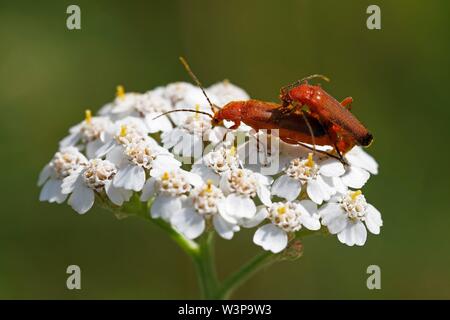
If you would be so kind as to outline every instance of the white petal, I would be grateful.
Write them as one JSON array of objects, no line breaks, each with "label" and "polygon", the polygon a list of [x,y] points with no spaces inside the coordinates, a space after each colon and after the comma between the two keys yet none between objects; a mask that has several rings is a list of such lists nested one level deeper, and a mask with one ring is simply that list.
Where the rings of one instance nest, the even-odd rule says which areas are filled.
[{"label": "white petal", "polygon": [[143,187],[141,197],[140,195],[140,200],[143,201],[147,201],[154,195],[155,191],[155,183],[156,179],[154,177],[150,177],[145,183]]},{"label": "white petal", "polygon": [[143,168],[129,163],[122,166],[118,171],[114,178],[113,182],[115,187],[121,187],[130,190],[138,191],[142,190],[143,186],[145,182],[145,172]]},{"label": "white petal", "polygon": [[357,246],[361,246],[365,243],[367,236],[367,231],[365,227],[362,222],[358,221],[355,223],[349,223],[347,227],[338,234],[338,238],[340,242],[345,244],[349,246],[352,246],[356,244]]},{"label": "white petal", "polygon": [[318,230],[321,228],[321,224],[317,216],[314,216],[316,217],[307,214],[303,214],[303,215],[299,217],[299,219],[302,225],[308,229],[311,230]]},{"label": "white petal", "polygon": [[270,206],[272,203],[271,198],[271,194],[269,190],[266,186],[259,184],[258,183],[257,189],[257,193],[258,197],[263,204],[267,206]]},{"label": "white petal", "polygon": [[162,116],[157,119],[153,120],[153,119],[161,114],[162,113],[150,113],[145,116],[145,122],[148,128],[150,134],[151,133],[155,133],[159,131],[164,131],[162,132],[168,131],[172,129],[172,125],[170,121],[167,116]]},{"label": "white petal", "polygon": [[67,194],[71,193],[75,187],[76,185],[83,184],[82,175],[81,176],[82,169],[81,169],[74,172],[70,175],[63,179],[63,181],[61,185],[62,193]]},{"label": "white petal", "polygon": [[121,188],[116,188],[113,184],[112,182],[108,181],[105,185],[105,190],[108,197],[113,203],[119,206],[121,206],[124,202],[129,200],[132,194],[132,191]]},{"label": "white petal", "polygon": [[258,206],[256,215],[253,218],[249,219],[242,219],[240,222],[241,225],[246,228],[251,228],[255,227],[261,223],[268,215],[268,212],[266,207],[264,206]]},{"label": "white petal", "polygon": [[116,146],[115,141],[116,140],[112,139],[108,141],[98,149],[97,150],[95,155],[97,158],[101,158],[104,156]]},{"label": "white petal", "polygon": [[380,232],[380,228],[383,224],[380,212],[373,206],[370,204],[368,204],[365,222],[368,230],[372,233],[375,234],[379,234]]},{"label": "white petal", "polygon": [[238,221],[234,216],[230,216],[228,213],[227,209],[226,198],[218,201],[216,205],[217,205],[218,210],[221,217],[231,224],[237,224],[238,222]]},{"label": "white petal", "polygon": [[77,212],[80,214],[84,214],[93,206],[95,197],[93,190],[84,185],[79,184],[74,190],[68,200],[68,204]]},{"label": "white petal", "polygon": [[158,154],[152,163],[152,169],[157,169],[161,171],[171,171],[176,169],[181,166],[181,162],[176,159],[170,154]]},{"label": "white petal", "polygon": [[371,156],[360,147],[356,146],[348,152],[345,156],[348,161],[350,164],[361,168],[366,170],[375,175],[378,173],[378,164],[372,156]]},{"label": "white petal", "polygon": [[228,194],[233,191],[232,190],[230,186],[230,184],[228,180],[229,178],[229,171],[226,172],[221,174],[219,185],[220,188],[226,196]]},{"label": "white petal", "polygon": [[323,200],[326,201],[330,200],[331,196],[337,193],[333,186],[331,178],[327,177],[317,176],[316,180],[318,183],[321,189],[323,197]]},{"label": "white petal", "polygon": [[81,127],[82,129],[83,123],[84,122],[81,122],[69,128],[69,132],[71,133],[75,133],[80,132]]},{"label": "white petal", "polygon": [[228,222],[225,220],[219,215],[215,215],[213,218],[213,224],[215,229],[219,235],[223,238],[228,240],[232,239],[235,232],[239,231],[239,226],[236,225]]},{"label": "white petal", "polygon": [[191,156],[192,156],[196,159],[198,159],[202,157],[203,153],[203,141],[202,136],[196,135],[193,137],[192,150]]},{"label": "white petal", "polygon": [[183,174],[187,182],[195,187],[199,187],[203,185],[203,181],[201,177],[198,175],[194,173],[182,170]]},{"label": "white petal", "polygon": [[154,218],[161,218],[165,220],[165,221],[169,221],[172,215],[178,213],[181,209],[181,202],[180,198],[168,196],[160,195],[155,199],[151,208],[151,216]]},{"label": "white petal", "polygon": [[172,225],[182,234],[189,239],[194,239],[201,235],[205,229],[205,221],[203,217],[196,212],[194,208],[184,208],[172,215],[170,219]]},{"label": "white petal", "polygon": [[298,202],[299,206],[300,204],[300,211],[303,213],[308,213],[311,215],[317,215],[318,213],[318,208],[317,204],[310,200],[303,200]]},{"label": "white petal", "polygon": [[99,139],[97,139],[87,143],[86,148],[86,154],[89,159],[91,159],[96,158],[96,154],[99,148],[103,146],[104,143]]},{"label": "white petal", "polygon": [[322,218],[322,224],[328,227],[328,229],[331,234],[335,234],[340,232],[347,227],[349,221],[345,213],[344,209],[341,208],[340,204],[334,203],[328,203],[319,209],[319,213]]},{"label": "white petal", "polygon": [[122,164],[125,159],[124,148],[121,146],[114,146],[106,155],[106,159],[114,164],[118,167],[122,165]]},{"label": "white petal", "polygon": [[269,176],[266,176],[257,172],[254,172],[253,175],[255,177],[259,184],[266,186],[267,186],[273,183],[273,178]]},{"label": "white petal", "polygon": [[286,232],[282,230],[276,226],[272,224],[266,224],[258,229],[255,233],[253,239],[254,243],[262,247],[266,250],[274,253],[278,253],[285,249],[288,242],[288,238]]},{"label": "white petal", "polygon": [[319,220],[319,216],[317,212],[317,206],[313,201],[307,200],[303,200],[298,203],[301,214],[299,218],[299,219],[303,226],[310,230],[318,230],[322,227]]},{"label": "white petal", "polygon": [[191,172],[196,174],[200,176],[205,181],[211,180],[214,185],[219,185],[220,176],[211,169],[203,164],[202,163],[198,164],[193,164]]},{"label": "white petal", "polygon": [[272,186],[271,190],[272,194],[287,199],[285,200],[291,201],[295,200],[299,196],[301,189],[301,183],[297,180],[290,177],[286,175],[282,175],[275,180]]},{"label": "white petal", "polygon": [[39,175],[38,182],[38,186],[42,186],[47,180],[50,176],[51,174],[53,169],[52,168],[50,165],[51,164],[47,164],[41,171]]},{"label": "white petal", "polygon": [[199,136],[194,134],[190,134],[186,132],[182,134],[181,139],[175,146],[173,150],[174,153],[178,155],[182,155],[184,157],[192,157],[190,156],[196,155],[201,156],[201,153],[203,144],[202,140]]},{"label": "white petal", "polygon": [[228,130],[226,128],[219,126],[217,126],[212,129],[208,131],[207,137],[208,141],[213,142],[211,143],[216,144],[222,141],[224,137]]},{"label": "white petal", "polygon": [[170,131],[164,132],[161,135],[161,140],[165,148],[169,149],[175,146],[182,138],[183,132],[182,130],[178,128],[174,128],[174,129]]},{"label": "white petal", "polygon": [[320,205],[327,196],[324,192],[322,187],[318,181],[313,179],[307,182],[307,193],[310,199],[316,203]]},{"label": "white petal", "polygon": [[320,163],[320,174],[321,174],[328,177],[334,177],[343,175],[345,173],[345,169],[343,165],[339,160],[333,159],[328,159],[321,162]]},{"label": "white petal", "polygon": [[341,194],[345,194],[346,193],[348,189],[346,185],[343,183],[341,178],[339,177],[331,177],[333,186],[336,191],[337,192]]},{"label": "white petal", "polygon": [[63,148],[76,145],[78,141],[79,141],[81,136],[80,132],[75,132],[62,139],[59,144],[60,148]]},{"label": "white petal", "polygon": [[256,207],[253,201],[248,197],[240,195],[235,194],[231,194],[226,197],[226,210],[229,215],[237,219],[246,218],[250,219],[254,217],[256,213]]},{"label": "white petal", "polygon": [[39,199],[41,201],[47,201],[51,203],[54,202],[61,204],[60,203],[64,202],[67,197],[67,194],[63,194],[62,192],[62,188],[61,187],[62,181],[58,179],[49,179],[44,185],[41,191]]},{"label": "white petal", "polygon": [[362,188],[367,181],[370,177],[370,174],[366,171],[357,167],[351,166],[350,166],[346,174],[344,174],[341,178],[343,183],[349,187],[352,188],[358,189]]}]

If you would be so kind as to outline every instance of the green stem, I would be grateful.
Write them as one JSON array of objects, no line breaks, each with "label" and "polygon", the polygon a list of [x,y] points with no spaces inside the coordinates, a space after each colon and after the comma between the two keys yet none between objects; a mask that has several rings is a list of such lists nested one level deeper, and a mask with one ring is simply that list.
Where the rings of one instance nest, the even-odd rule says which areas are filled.
[{"label": "green stem", "polygon": [[131,215],[136,215],[156,225],[163,230],[168,233],[171,238],[175,242],[190,256],[194,258],[198,255],[199,249],[199,245],[194,241],[188,239],[171,227],[171,225],[165,221],[161,219],[154,219],[150,217],[150,213],[149,208],[151,207],[152,201],[150,201],[147,203],[139,201],[139,195],[134,195],[130,201],[125,203],[122,207],[118,208],[111,207],[106,203],[102,200],[103,207],[114,212],[118,218],[125,217]]},{"label": "green stem", "polygon": [[199,239],[199,247],[198,254],[194,257],[194,261],[197,273],[198,280],[203,300],[204,299],[216,299],[217,293],[219,286],[214,260],[214,232],[208,232]]},{"label": "green stem", "polygon": [[272,263],[276,261],[274,254],[270,252],[264,251],[253,258],[223,282],[221,289],[217,296],[218,299],[228,299],[235,289],[260,270],[264,267],[268,266]]},{"label": "green stem", "polygon": [[[288,248],[282,254],[277,255],[266,251],[262,252],[249,261],[233,274],[226,279],[222,284],[218,280],[214,258],[214,232],[210,231],[201,236],[197,242],[188,239],[171,227],[170,224],[161,219],[154,219],[150,217],[149,210],[151,206],[151,200],[147,203],[140,202],[137,194],[136,196],[119,208],[109,206],[108,203],[101,201],[103,207],[112,211],[119,217],[124,217],[130,215],[137,215],[153,223],[169,234],[169,235],[192,259],[195,266],[199,284],[203,299],[228,299],[234,290],[256,273],[263,268],[268,266],[276,261],[285,259],[290,257]],[[321,233],[316,231],[303,230],[293,239],[298,239],[307,236]],[[292,257],[297,258],[302,254],[295,252]]]},{"label": "green stem", "polygon": [[[235,290],[247,280],[260,270],[271,265],[273,263],[277,261],[298,259],[302,254],[301,248],[295,247],[294,242],[291,241],[289,246],[281,254],[276,254],[266,251],[262,252],[254,257],[233,274],[224,281],[216,297],[218,299],[228,299]],[[314,231],[303,229],[301,232],[297,233],[295,237],[290,240],[296,240],[321,233],[320,231]]]},{"label": "green stem", "polygon": [[147,220],[150,220],[159,227],[163,230],[167,232],[174,242],[175,242],[190,256],[194,258],[198,253],[199,251],[199,245],[195,242],[186,238],[181,234],[172,228],[168,223],[161,219],[154,219],[150,218]]}]

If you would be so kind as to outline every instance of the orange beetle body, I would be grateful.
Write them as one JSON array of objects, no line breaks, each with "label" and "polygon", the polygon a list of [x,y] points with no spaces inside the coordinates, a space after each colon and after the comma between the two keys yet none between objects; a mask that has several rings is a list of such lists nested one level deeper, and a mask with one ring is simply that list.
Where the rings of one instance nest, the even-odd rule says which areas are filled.
[{"label": "orange beetle body", "polygon": [[[257,100],[235,101],[230,102],[220,109],[212,104],[200,82],[183,57],[179,58],[187,71],[201,89],[212,109],[213,115],[206,113],[212,120],[212,125],[221,125],[224,119],[235,123],[230,129],[236,129],[242,122],[256,130],[265,129],[271,130],[275,129],[279,130],[279,138],[290,144],[305,144],[333,146],[338,155],[340,160],[344,162],[342,154],[348,151],[356,144],[367,146],[372,142],[372,134],[344,107],[353,100],[347,97],[341,104],[319,86],[311,86],[304,80],[316,77],[320,77],[328,81],[328,78],[321,75],[312,75],[289,86],[282,89],[280,98],[284,104],[279,104]],[[181,109],[167,112],[166,113],[181,111],[204,113],[197,110]],[[302,106],[309,106],[308,110],[302,110]],[[285,88],[290,88],[287,92]]]},{"label": "orange beetle body", "polygon": [[[342,104],[320,87],[303,83],[293,88],[286,93],[282,93],[281,98],[285,104],[296,102],[309,108],[310,114],[316,117],[323,123],[332,123],[326,126],[334,128],[331,130],[337,134],[346,136],[345,140],[355,140],[354,143],[365,147],[370,145],[373,139],[372,135],[367,129],[345,106],[353,101],[351,98],[346,98]],[[347,144],[352,145],[351,141],[347,141]],[[347,149],[349,145],[344,148]]]},{"label": "orange beetle body", "polygon": [[248,100],[244,101],[233,101],[227,104],[215,113],[213,119],[213,124],[219,124],[224,120],[233,121],[234,125],[230,128],[234,129],[238,127],[242,122],[256,130],[264,129],[268,130],[275,129],[279,129],[279,138],[288,143],[295,144],[300,142],[309,144],[328,145],[333,146],[332,138],[322,124],[315,118],[309,115],[305,115],[308,121],[314,136],[313,137],[303,116],[300,112],[294,112],[288,115],[282,112],[282,106],[278,104],[256,100]]}]

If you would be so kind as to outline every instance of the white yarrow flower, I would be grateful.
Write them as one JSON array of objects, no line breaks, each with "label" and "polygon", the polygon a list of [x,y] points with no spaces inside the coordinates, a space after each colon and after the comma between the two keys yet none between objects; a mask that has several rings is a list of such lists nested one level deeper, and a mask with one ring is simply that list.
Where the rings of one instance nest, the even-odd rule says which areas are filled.
[{"label": "white yarrow flower", "polygon": [[86,166],[80,168],[69,176],[65,178],[62,184],[62,193],[67,194],[71,194],[68,201],[69,205],[76,211],[81,214],[85,213],[93,206],[95,198],[95,193],[101,194],[105,193],[110,200],[115,204],[119,206],[123,204],[123,202],[128,201],[132,194],[132,192],[121,188],[117,188],[112,184],[112,180],[117,172],[117,170],[114,164],[106,160],[97,159],[93,159],[88,162]]},{"label": "white yarrow flower", "polygon": [[114,147],[119,146],[125,147],[129,144],[134,144],[147,141],[157,146],[157,142],[152,138],[148,136],[148,130],[144,123],[141,119],[134,117],[127,117],[115,122],[112,130],[112,134],[108,136],[104,145],[98,149],[96,153],[96,157],[101,158],[108,154]]},{"label": "white yarrow flower", "polygon": [[64,194],[61,187],[63,179],[69,176],[80,168],[86,165],[88,161],[84,155],[80,153],[78,149],[74,147],[66,147],[55,153],[53,158],[42,170],[39,176],[38,182],[38,186],[43,186],[40,195],[39,200],[44,201],[60,203],[64,202],[68,194]]},{"label": "white yarrow flower", "polygon": [[[205,115],[201,114],[191,113],[177,127],[170,131],[162,133],[161,138],[164,147],[168,149],[173,149],[174,154],[185,157],[194,157],[198,158],[202,155],[204,141],[208,141],[214,144],[220,143],[227,132],[226,128],[218,126],[213,127],[211,123],[211,119]],[[195,110],[199,110],[198,105]]]},{"label": "white yarrow flower", "polygon": [[110,119],[106,117],[92,117],[90,110],[86,110],[85,120],[69,129],[70,134],[62,140],[60,142],[60,148],[63,148],[73,146],[77,146],[80,142],[83,146],[79,149],[86,149],[86,154],[88,158],[94,158],[97,151],[105,142],[108,134],[110,134],[112,127],[112,123]]},{"label": "white yarrow flower", "polygon": [[216,97],[214,103],[219,106],[223,106],[228,103],[232,101],[242,101],[250,99],[249,95],[241,88],[231,83],[227,80],[222,81],[211,86],[207,89],[208,95],[212,95]]},{"label": "white yarrow flower", "polygon": [[374,158],[367,153],[359,146],[355,146],[355,147],[345,154],[345,158],[348,162],[350,166],[347,168],[347,172],[342,176],[342,182],[347,186],[351,188],[358,189],[362,188],[368,180],[370,178],[370,174],[376,175],[378,172],[378,165]]},{"label": "white yarrow flower", "polygon": [[153,176],[146,181],[140,197],[141,201],[147,201],[154,196],[154,200],[150,211],[152,218],[161,218],[166,221],[170,221],[171,216],[178,213],[182,209],[183,201],[186,199],[193,187],[201,186],[203,182],[200,176],[181,169],[177,169],[170,171],[166,171],[158,176]]},{"label": "white yarrow flower", "polygon": [[215,185],[219,184],[221,175],[229,170],[233,170],[239,168],[239,160],[234,146],[229,147],[225,144],[223,144],[218,148],[210,152],[203,156],[200,160],[193,164],[191,172],[195,173],[199,175],[206,181],[211,180]]},{"label": "white yarrow flower", "polygon": [[177,230],[190,239],[194,239],[201,235],[205,229],[206,225],[206,221],[211,221],[216,231],[222,238],[231,239],[234,233],[241,229],[235,224],[230,223],[223,219],[218,209],[218,203],[224,199],[223,192],[217,187],[213,185],[211,181],[209,181],[205,184],[192,190],[188,199],[184,203],[183,208],[178,212],[171,216],[171,223]]},{"label": "white yarrow flower", "polygon": [[281,202],[273,203],[268,209],[264,207],[265,216],[272,222],[259,227],[253,238],[254,243],[273,253],[278,253],[285,249],[288,243],[288,234],[298,232],[303,226],[310,230],[319,230],[321,226],[318,213],[317,212],[317,205],[313,202],[309,200],[301,200],[303,201]]},{"label": "white yarrow flower", "polygon": [[117,120],[126,117],[130,113],[131,113],[133,109],[141,95],[140,93],[130,92],[126,92],[123,86],[120,85],[116,87],[116,96],[114,101],[106,104],[99,110],[98,114],[102,116],[109,116],[113,120]]},{"label": "white yarrow flower", "polygon": [[147,178],[153,176],[160,176],[164,171],[173,170],[181,166],[180,162],[174,158],[172,154],[165,149],[156,144],[153,140],[147,139],[141,141],[129,143],[124,145],[115,146],[106,156],[106,159],[114,163],[119,170],[113,180],[114,186],[123,188],[128,190],[141,191]]},{"label": "white yarrow flower", "polygon": [[272,186],[272,194],[286,199],[292,201],[298,198],[303,186],[309,198],[317,204],[321,204],[325,201],[328,201],[338,190],[342,192],[346,190],[339,178],[345,173],[345,169],[343,165],[340,161],[331,158],[324,160],[314,161],[312,153],[309,153],[307,158],[297,158],[292,160],[285,170],[285,173],[276,179]]},{"label": "white yarrow flower", "polygon": [[227,171],[221,175],[220,186],[225,195],[225,199],[219,203],[219,209],[224,219],[231,223],[242,223],[246,220],[250,220],[254,218],[257,212],[255,201],[257,196],[260,202],[267,206],[271,205],[269,186],[272,181],[270,177],[267,177],[250,170],[238,168],[236,169]]},{"label": "white yarrow flower", "polygon": [[356,245],[361,246],[366,242],[367,234],[366,227],[372,234],[379,234],[382,221],[380,212],[373,206],[367,203],[365,197],[358,189],[357,191],[348,191],[345,195],[337,197],[319,209],[319,213],[322,218],[322,224],[328,227],[330,234],[337,234],[340,242],[350,246]]},{"label": "white yarrow flower", "polygon": [[[68,204],[81,215],[91,209],[97,197],[104,206],[117,212],[130,213],[140,200],[151,206],[148,212],[152,218],[162,218],[187,239],[196,239],[211,228],[223,239],[230,239],[242,228],[256,228],[253,239],[254,243],[271,252],[278,253],[293,245],[289,243],[300,229],[319,230],[323,225],[342,242],[350,246],[365,244],[368,231],[378,235],[382,222],[380,212],[367,202],[359,189],[378,171],[378,163],[360,147],[356,146],[344,155],[345,165],[325,152],[334,152],[333,146],[301,146],[284,142],[277,135],[277,130],[256,130],[242,122],[239,127],[232,129],[234,122],[225,120],[219,124],[213,123],[207,113],[212,116],[215,111],[200,88],[186,82],[175,82],[143,93],[127,92],[118,85],[115,100],[103,106],[95,117],[87,109],[85,120],[69,129],[69,135],[60,142],[60,149],[40,173],[38,184],[42,188],[39,199],[43,201],[62,203],[68,198]],[[211,86],[205,90],[212,104],[220,108],[233,101],[244,101],[251,98],[244,90],[225,80]],[[131,199],[134,203],[118,208]],[[311,153],[308,147],[315,148],[316,153]],[[179,160],[189,160],[182,165]]]}]

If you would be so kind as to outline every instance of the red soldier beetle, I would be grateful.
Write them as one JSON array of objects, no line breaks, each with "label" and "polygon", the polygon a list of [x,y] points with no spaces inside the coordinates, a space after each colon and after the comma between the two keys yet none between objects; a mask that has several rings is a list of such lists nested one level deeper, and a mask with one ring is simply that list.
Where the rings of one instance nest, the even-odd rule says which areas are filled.
[{"label": "red soldier beetle", "polygon": [[[231,101],[221,108],[215,105],[211,102],[199,80],[192,71],[186,61],[181,56],[180,59],[185,68],[197,85],[202,91],[208,102],[211,108],[212,114],[203,111],[191,109],[179,109],[166,112],[165,114],[176,112],[192,112],[206,115],[211,118],[212,125],[222,125],[224,120],[232,121],[235,124],[229,128],[234,129],[238,128],[241,122],[252,127],[256,131],[263,129],[271,130],[276,128],[279,132],[279,138],[286,143],[300,145],[318,152],[326,154],[331,157],[338,159],[345,164],[347,163],[342,156],[341,149],[345,152],[351,149],[358,141],[353,138],[345,129],[330,121],[322,121],[318,116],[300,109],[290,103],[287,96],[283,95],[283,105],[275,103],[251,99],[244,101]],[[332,147],[337,151],[337,156],[329,153],[325,151],[317,150],[315,145],[328,146]]]},{"label": "red soldier beetle", "polygon": [[307,80],[317,77],[329,81],[327,77],[320,75],[312,75],[281,89],[280,97],[288,113],[290,108],[296,109],[295,105],[298,104],[300,109],[306,105],[309,114],[318,119],[326,127],[331,128],[330,135],[339,135],[343,137],[335,146],[338,152],[347,152],[356,144],[365,147],[369,146],[373,140],[373,136],[367,129],[349,110],[353,100],[350,96],[346,98],[340,103],[318,85],[312,85],[308,84]]}]

